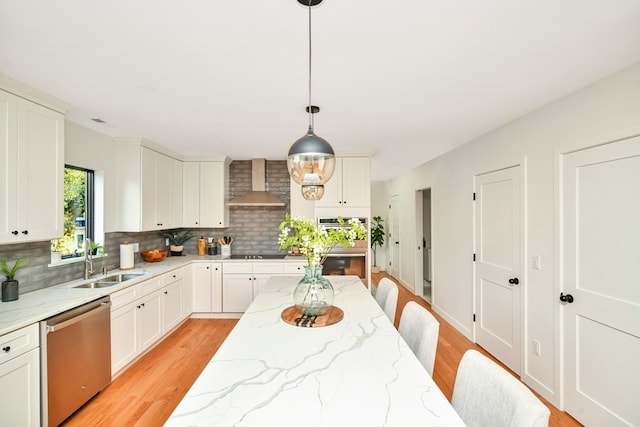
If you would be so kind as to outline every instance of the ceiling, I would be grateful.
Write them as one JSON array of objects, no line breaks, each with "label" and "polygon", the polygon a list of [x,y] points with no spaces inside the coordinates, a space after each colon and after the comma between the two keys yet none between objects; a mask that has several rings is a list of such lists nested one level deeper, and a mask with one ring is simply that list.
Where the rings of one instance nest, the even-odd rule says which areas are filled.
[{"label": "ceiling", "polygon": [[[327,0],[312,9],[313,30],[312,101],[322,109],[315,117],[315,132],[330,142],[338,154],[365,153],[372,154],[372,180],[387,180],[493,129],[640,60],[640,0],[484,0],[435,1]],[[290,145],[307,132],[308,118],[303,108],[308,104],[308,10],[295,0],[195,0],[179,1],[157,0],[0,0],[0,72],[71,104],[67,119],[112,136],[143,137],[185,155],[226,155],[233,159],[284,159]],[[100,118],[107,123],[97,125],[91,118]]]}]

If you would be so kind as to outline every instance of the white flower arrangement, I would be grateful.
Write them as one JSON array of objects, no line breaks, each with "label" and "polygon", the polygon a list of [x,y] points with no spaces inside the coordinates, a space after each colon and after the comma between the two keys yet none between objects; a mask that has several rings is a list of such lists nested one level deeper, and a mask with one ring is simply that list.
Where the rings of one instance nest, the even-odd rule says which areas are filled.
[{"label": "white flower arrangement", "polygon": [[367,231],[364,225],[356,218],[349,219],[346,227],[343,217],[338,217],[339,228],[330,228],[328,229],[323,226],[317,226],[313,220],[305,217],[298,217],[292,218],[287,214],[284,221],[280,224],[279,228],[281,232],[278,239],[281,249],[286,249],[297,244],[301,252],[307,259],[309,267],[322,264],[325,260],[330,250],[338,244],[344,247],[353,247],[355,240],[364,240],[367,236]]}]

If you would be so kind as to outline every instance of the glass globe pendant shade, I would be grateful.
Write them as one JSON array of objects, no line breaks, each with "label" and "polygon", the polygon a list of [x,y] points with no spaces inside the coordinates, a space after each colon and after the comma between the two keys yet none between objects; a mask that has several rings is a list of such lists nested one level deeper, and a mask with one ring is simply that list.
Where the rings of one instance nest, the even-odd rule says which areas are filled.
[{"label": "glass globe pendant shade", "polygon": [[335,168],[335,155],[332,147],[326,140],[314,134],[311,125],[306,135],[296,141],[289,150],[287,160],[287,164],[290,176],[297,183],[303,186],[320,186],[325,184],[333,175]]},{"label": "glass globe pendant shade", "polygon": [[301,192],[305,200],[319,200],[323,197],[324,193],[324,185],[302,185],[301,188]]}]

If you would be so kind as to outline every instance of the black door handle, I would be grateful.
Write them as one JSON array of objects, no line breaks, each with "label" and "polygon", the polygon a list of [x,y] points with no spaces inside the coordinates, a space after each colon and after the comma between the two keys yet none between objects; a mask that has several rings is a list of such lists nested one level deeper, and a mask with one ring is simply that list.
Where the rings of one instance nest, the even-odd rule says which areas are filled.
[{"label": "black door handle", "polygon": [[512,278],[508,280],[509,283],[514,285],[518,285],[519,283],[519,279],[517,278]]},{"label": "black door handle", "polygon": [[17,235],[20,233],[16,230],[15,230],[11,232],[11,234],[16,235]]},{"label": "black door handle", "polygon": [[571,294],[567,294],[565,295],[562,293],[561,293],[559,298],[561,302],[569,303],[573,303],[574,299],[572,295]]}]

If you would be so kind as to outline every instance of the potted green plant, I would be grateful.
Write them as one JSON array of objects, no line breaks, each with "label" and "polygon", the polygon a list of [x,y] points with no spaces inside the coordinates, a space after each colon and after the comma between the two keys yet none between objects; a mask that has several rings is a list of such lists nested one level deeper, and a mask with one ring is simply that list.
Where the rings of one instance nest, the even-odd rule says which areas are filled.
[{"label": "potted green plant", "polygon": [[12,268],[9,268],[6,259],[0,259],[0,272],[6,276],[6,280],[1,283],[1,301],[5,302],[17,300],[19,295],[18,288],[19,281],[14,279],[14,277],[17,271],[24,266],[27,260],[26,258],[21,258],[16,260]]},{"label": "potted green plant", "polygon": [[377,247],[381,247],[384,245],[384,241],[385,233],[383,224],[384,220],[379,216],[372,217],[371,232],[371,247],[373,251],[374,258],[373,259],[372,273],[378,273],[380,270],[377,264],[376,255],[376,251]]},{"label": "potted green plant", "polygon": [[98,255],[99,252],[102,253],[103,246],[100,244],[94,241],[92,241],[90,242],[91,250],[91,255]]},{"label": "potted green plant", "polygon": [[174,231],[167,231],[162,233],[163,236],[169,240],[170,247],[170,251],[172,256],[181,256],[184,249],[184,243],[186,242],[195,236],[195,233],[189,230],[181,231],[183,232],[172,230]]}]

